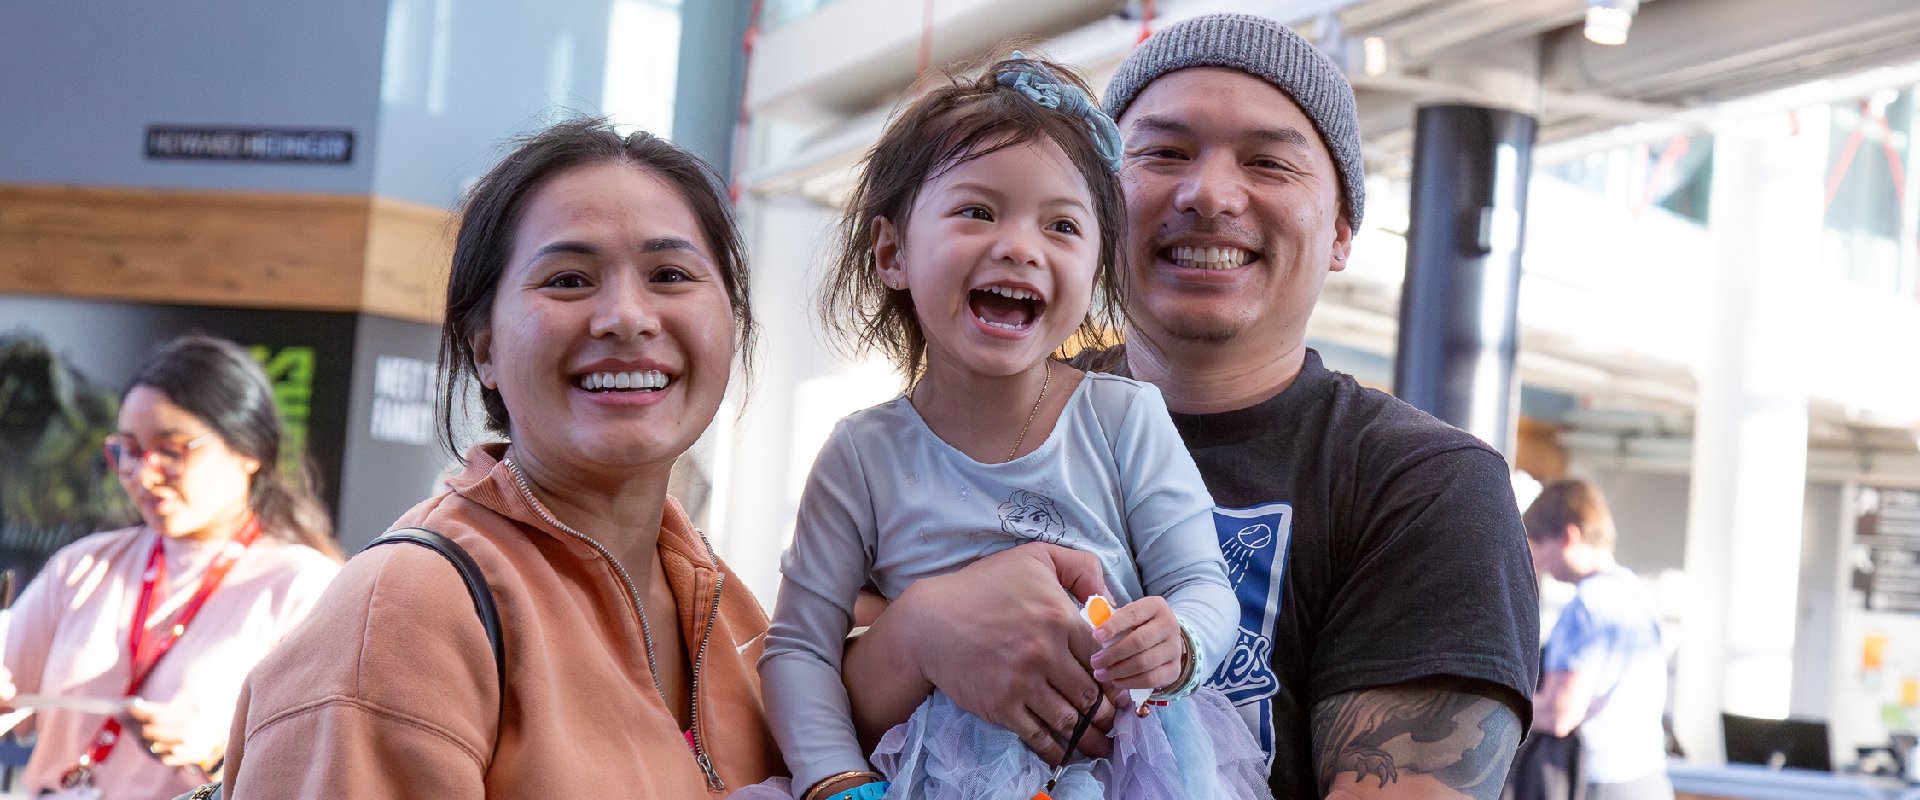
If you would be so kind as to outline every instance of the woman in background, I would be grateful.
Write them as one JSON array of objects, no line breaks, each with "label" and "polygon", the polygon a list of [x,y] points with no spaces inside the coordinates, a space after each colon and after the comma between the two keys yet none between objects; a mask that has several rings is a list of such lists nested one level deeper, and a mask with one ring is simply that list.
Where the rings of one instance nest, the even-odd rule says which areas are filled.
[{"label": "woman in background", "polygon": [[172,797],[197,785],[220,763],[235,702],[246,672],[310,611],[339,568],[329,522],[304,468],[284,472],[281,457],[283,427],[270,384],[258,364],[236,344],[210,337],[188,336],[169,343],[141,370],[122,399],[116,432],[104,441],[105,457],[141,516],[142,526],[88,536],[59,550],[0,620],[5,650],[0,659],[0,699],[31,695],[132,701],[123,714],[109,716],[48,704],[26,722],[39,737],[24,774],[27,792],[113,800]]}]

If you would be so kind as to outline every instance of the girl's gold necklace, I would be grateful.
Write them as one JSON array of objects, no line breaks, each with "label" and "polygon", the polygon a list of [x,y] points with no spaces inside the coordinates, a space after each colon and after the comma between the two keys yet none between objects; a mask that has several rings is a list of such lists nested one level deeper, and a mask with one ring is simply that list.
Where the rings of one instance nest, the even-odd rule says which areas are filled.
[{"label": "girl's gold necklace", "polygon": [[[1051,358],[1043,362],[1043,382],[1038,396],[1029,413],[1017,438],[1009,452],[1003,461],[1011,461],[1019,452],[1035,418],[1043,403],[1050,383],[1051,371]],[[907,397],[910,403],[914,401],[918,386],[917,383],[908,390]]]}]

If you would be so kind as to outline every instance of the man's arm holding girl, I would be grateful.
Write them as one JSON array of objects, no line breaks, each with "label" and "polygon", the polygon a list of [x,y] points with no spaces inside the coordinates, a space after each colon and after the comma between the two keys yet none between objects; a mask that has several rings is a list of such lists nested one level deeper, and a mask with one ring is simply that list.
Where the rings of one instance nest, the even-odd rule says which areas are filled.
[{"label": "man's arm holding girl", "polygon": [[[1090,632],[1062,585],[1077,596],[1105,592],[1098,561],[1090,554],[1042,543],[1030,543],[982,558],[951,574],[918,580],[879,615],[864,634],[848,645],[842,670],[863,747],[871,747],[891,726],[904,722],[937,685],[963,709],[1016,732],[1044,761],[1057,762],[1064,753],[1060,743],[1100,690],[1086,666],[1096,648]],[[1093,727],[1081,740],[1080,749],[1090,755],[1107,755],[1111,747],[1106,735],[1113,707],[1105,703]]]}]

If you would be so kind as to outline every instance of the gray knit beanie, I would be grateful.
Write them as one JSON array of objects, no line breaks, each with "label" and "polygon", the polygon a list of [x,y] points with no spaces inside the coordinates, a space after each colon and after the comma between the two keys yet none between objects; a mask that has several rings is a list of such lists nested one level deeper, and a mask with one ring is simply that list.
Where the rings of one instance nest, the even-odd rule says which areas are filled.
[{"label": "gray knit beanie", "polygon": [[1103,109],[1116,120],[1149,83],[1168,73],[1192,67],[1221,67],[1239,70],[1269,82],[1293,99],[1314,125],[1336,164],[1346,204],[1349,223],[1357,232],[1363,212],[1365,176],[1355,101],[1351,86],[1339,68],[1299,34],[1272,19],[1251,15],[1222,13],[1201,16],[1185,20],[1154,33],[1125,59],[1105,90]]}]

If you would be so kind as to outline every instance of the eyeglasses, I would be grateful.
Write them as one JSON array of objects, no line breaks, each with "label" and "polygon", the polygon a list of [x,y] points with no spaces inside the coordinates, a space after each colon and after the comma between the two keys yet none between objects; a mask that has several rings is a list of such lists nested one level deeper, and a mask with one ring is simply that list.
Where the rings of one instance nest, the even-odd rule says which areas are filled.
[{"label": "eyeglasses", "polygon": [[150,463],[164,474],[171,476],[179,475],[189,454],[194,450],[214,440],[218,433],[209,432],[176,446],[165,446],[148,449],[142,448],[132,438],[118,434],[109,435],[102,444],[108,466],[118,472],[128,472],[136,469],[143,464]]}]

